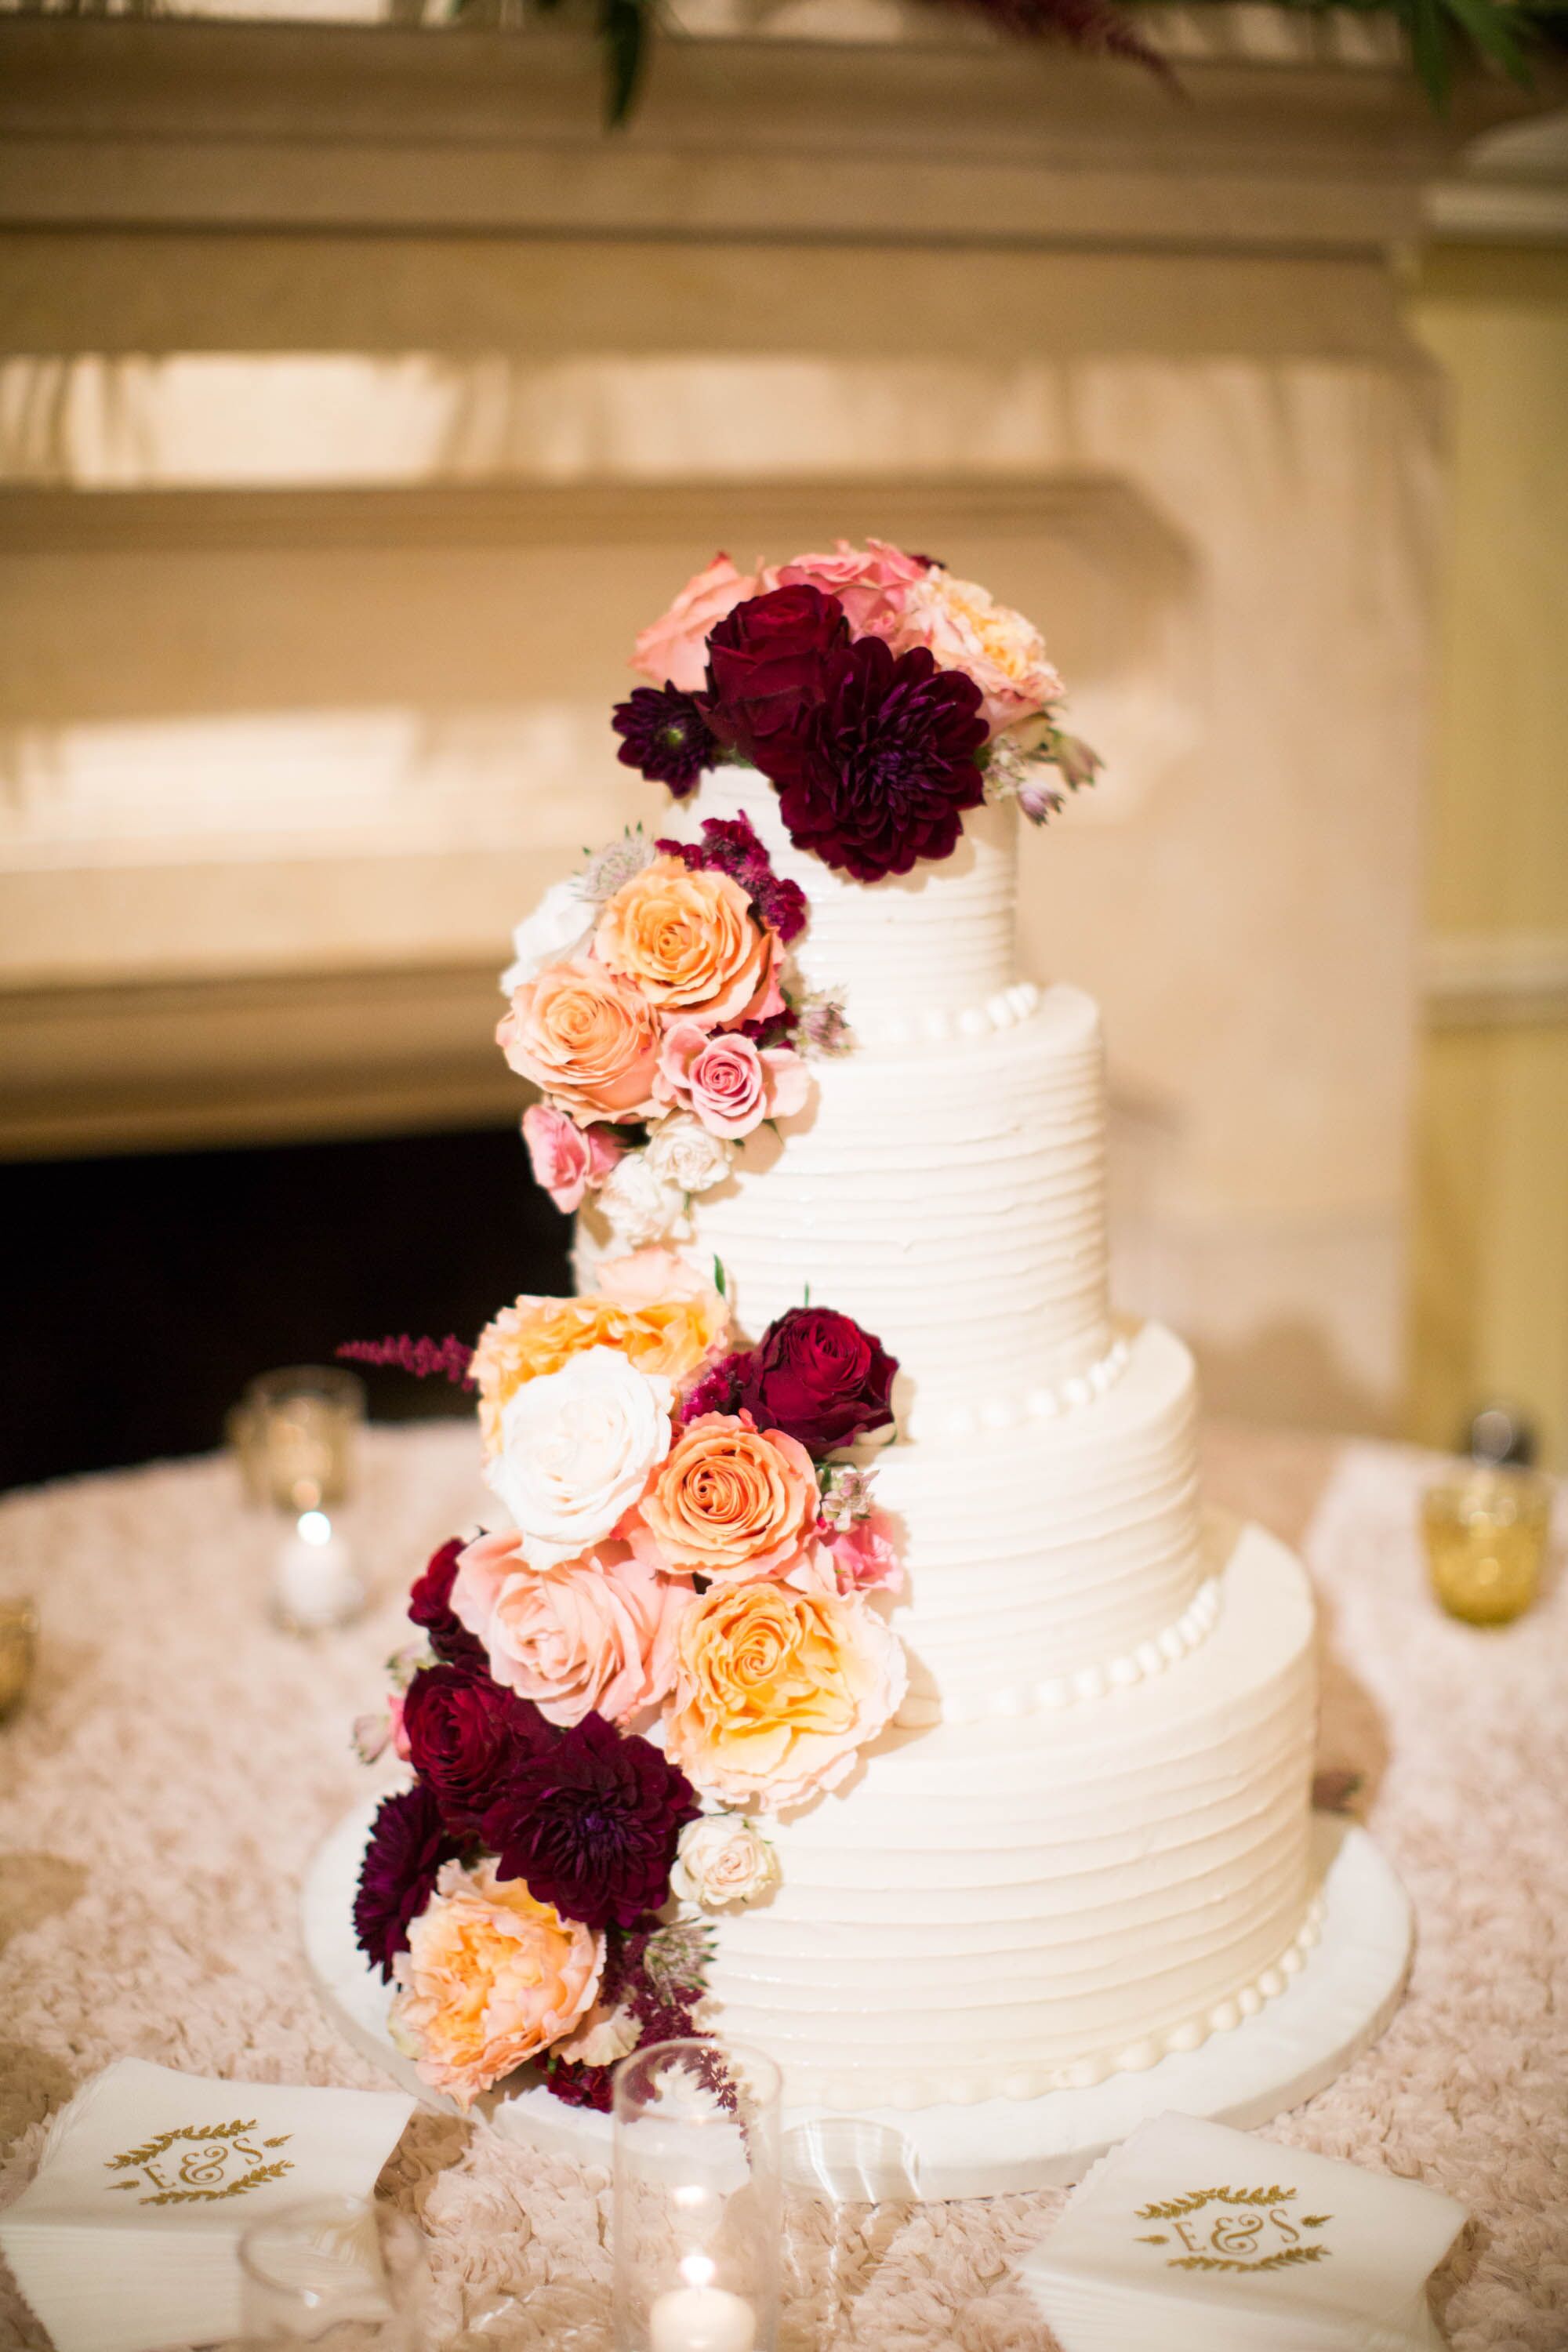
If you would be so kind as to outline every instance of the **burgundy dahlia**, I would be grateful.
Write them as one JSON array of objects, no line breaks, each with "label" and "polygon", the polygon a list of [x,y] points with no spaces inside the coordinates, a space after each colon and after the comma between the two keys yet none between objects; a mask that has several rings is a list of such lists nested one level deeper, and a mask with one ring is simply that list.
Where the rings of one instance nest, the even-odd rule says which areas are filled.
[{"label": "burgundy dahlia", "polygon": [[816,1457],[885,1425],[893,1418],[889,1392],[898,1364],[877,1339],[847,1316],[824,1307],[789,1308],[768,1328],[758,1346],[730,1372],[731,1411],[749,1410],[760,1428],[780,1428]]},{"label": "burgundy dahlia", "polygon": [[445,1830],[434,1791],[422,1782],[387,1798],[377,1810],[361,1872],[354,1908],[355,1940],[389,1982],[396,1955],[408,1948],[410,1925],[428,1905],[443,1864],[458,1856],[459,1845]]},{"label": "burgundy dahlia", "polygon": [[808,585],[793,585],[742,602],[716,625],[709,638],[707,712],[710,729],[719,740],[777,782],[794,771],[802,732],[824,696],[829,658],[850,646],[848,623],[839,600]]},{"label": "burgundy dahlia", "polygon": [[666,1902],[678,1834],[700,1810],[690,1785],[658,1748],[637,1735],[624,1736],[592,1712],[542,1749],[521,1759],[484,1818],[484,1834],[498,1854],[500,1876],[524,1879],[534,1896],[594,1928],[630,1924]]},{"label": "burgundy dahlia", "polygon": [[692,791],[704,769],[712,764],[718,749],[702,708],[696,697],[667,684],[664,688],[636,688],[627,700],[616,705],[612,719],[613,730],[624,739],[618,755],[620,762],[639,771],[649,781],[664,783],[678,800]]},{"label": "burgundy dahlia", "polygon": [[414,1769],[431,1788],[447,1829],[458,1834],[477,1832],[480,1816],[504,1784],[514,1760],[548,1741],[551,1730],[533,1706],[486,1677],[479,1678],[451,1664],[439,1664],[416,1674],[403,1700],[402,1727]]},{"label": "burgundy dahlia", "polygon": [[452,1538],[437,1549],[413,1587],[406,1612],[411,1622],[424,1632],[437,1658],[471,1675],[488,1675],[488,1658],[482,1643],[457,1619],[449,1602],[458,1560],[466,1546],[462,1538]]},{"label": "burgundy dahlia", "polygon": [[778,778],[782,815],[794,842],[864,883],[910,871],[919,860],[945,858],[958,844],[963,812],[982,804],[984,785],[976,757],[988,738],[979,687],[964,671],[941,669],[924,646],[895,656],[882,639],[866,636],[836,654],[827,665],[823,692],[792,770]]}]

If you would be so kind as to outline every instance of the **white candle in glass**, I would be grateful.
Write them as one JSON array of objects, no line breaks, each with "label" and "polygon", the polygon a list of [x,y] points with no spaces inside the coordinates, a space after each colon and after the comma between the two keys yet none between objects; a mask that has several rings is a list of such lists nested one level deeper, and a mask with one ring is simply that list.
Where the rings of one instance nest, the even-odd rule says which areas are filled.
[{"label": "white candle in glass", "polygon": [[357,1614],[363,1602],[363,1590],[354,1564],[352,1548],[334,1529],[327,1514],[317,1509],[301,1513],[293,1533],[286,1538],[276,1558],[273,1573],[273,1600],[279,1615],[286,1625],[304,1632],[343,1625]]},{"label": "white candle in glass", "polygon": [[751,2305],[742,2297],[712,2284],[715,2265],[707,2256],[690,2255],[679,2266],[688,2284],[661,2294],[653,2304],[649,2316],[650,2352],[754,2352],[755,2317]]}]

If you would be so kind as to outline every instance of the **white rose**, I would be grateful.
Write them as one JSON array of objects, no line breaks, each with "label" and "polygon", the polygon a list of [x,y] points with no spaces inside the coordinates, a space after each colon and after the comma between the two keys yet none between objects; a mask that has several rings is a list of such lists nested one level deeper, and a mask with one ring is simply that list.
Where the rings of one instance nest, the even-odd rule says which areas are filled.
[{"label": "white rose", "polygon": [[671,1888],[680,1898],[710,1909],[752,1903],[772,1890],[781,1876],[775,1847],[743,1817],[731,1812],[703,1816],[687,1825],[680,1836],[671,1875]]},{"label": "white rose", "polygon": [[623,2006],[608,2011],[602,2003],[596,2005],[568,2038],[553,2045],[553,2055],[593,2066],[610,2065],[630,2053],[637,2045],[642,2028],[629,2008]]},{"label": "white rose", "polygon": [[635,1251],[656,1240],[679,1224],[684,1212],[681,1193],[664,1181],[650,1163],[647,1150],[627,1153],[616,1165],[596,1195],[595,1205],[606,1219],[623,1247]]},{"label": "white rose", "polygon": [[530,1567],[543,1570],[577,1558],[610,1534],[626,1512],[642,1497],[652,1473],[670,1450],[672,1385],[664,1376],[639,1371],[616,1349],[596,1346],[569,1360],[560,1370],[524,1381],[502,1412],[500,1448],[485,1467],[486,1481],[513,1516]]},{"label": "white rose", "polygon": [[548,964],[569,960],[588,940],[596,919],[596,909],[585,903],[576,877],[552,884],[536,908],[513,930],[514,961],[500,978],[501,993],[510,998],[518,988],[535,978]]},{"label": "white rose", "polygon": [[725,1139],[710,1132],[694,1115],[682,1112],[670,1116],[657,1128],[647,1148],[646,1158],[649,1168],[660,1181],[684,1194],[704,1192],[723,1181],[730,1173],[731,1151]]}]

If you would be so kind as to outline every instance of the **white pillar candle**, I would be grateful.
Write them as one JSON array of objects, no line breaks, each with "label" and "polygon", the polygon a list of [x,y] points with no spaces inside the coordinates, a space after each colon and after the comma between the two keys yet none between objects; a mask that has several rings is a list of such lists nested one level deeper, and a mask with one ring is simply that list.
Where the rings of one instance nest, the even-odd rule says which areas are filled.
[{"label": "white pillar candle", "polygon": [[650,2342],[653,2352],[754,2352],[755,2319],[751,2305],[739,2295],[713,2285],[686,2286],[665,2293],[655,2301],[650,2313]]},{"label": "white pillar candle", "polygon": [[285,1539],[275,1559],[272,1582],[273,1601],[284,1623],[300,1631],[321,1630],[348,1622],[363,1605],[363,1591],[348,1540],[334,1531],[325,1512],[309,1511],[301,1515],[294,1533]]}]

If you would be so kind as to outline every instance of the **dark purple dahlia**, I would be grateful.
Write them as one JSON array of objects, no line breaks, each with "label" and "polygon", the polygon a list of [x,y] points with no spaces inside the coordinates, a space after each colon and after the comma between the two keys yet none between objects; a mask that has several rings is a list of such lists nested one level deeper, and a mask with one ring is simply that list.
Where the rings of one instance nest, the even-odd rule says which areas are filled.
[{"label": "dark purple dahlia", "polygon": [[714,762],[718,749],[700,702],[693,696],[667,684],[663,688],[646,687],[635,688],[629,698],[616,706],[612,718],[613,730],[624,739],[618,756],[620,762],[639,771],[649,781],[664,783],[677,799],[691,792],[704,770]]},{"label": "dark purple dahlia", "polygon": [[590,1714],[540,1751],[519,1759],[484,1818],[485,1839],[498,1853],[500,1875],[525,1880],[533,1896],[595,1928],[630,1924],[665,1902],[679,1830],[700,1811],[690,1783],[650,1742],[636,1735],[624,1737],[596,1714]]},{"label": "dark purple dahlia", "polygon": [[413,1586],[406,1612],[411,1622],[424,1632],[437,1658],[473,1675],[488,1675],[488,1656],[482,1644],[456,1617],[449,1601],[458,1561],[466,1546],[463,1538],[453,1538],[438,1549]]},{"label": "dark purple dahlia", "polygon": [[447,1829],[457,1834],[476,1833],[482,1814],[505,1782],[516,1759],[545,1743],[552,1734],[535,1706],[485,1677],[478,1677],[452,1664],[439,1664],[416,1674],[403,1701],[402,1727],[413,1767],[432,1790]]},{"label": "dark purple dahlia", "polygon": [[459,1845],[447,1833],[434,1791],[422,1782],[387,1798],[377,1811],[362,1867],[354,1907],[355,1940],[389,1982],[396,1955],[408,1948],[410,1925],[428,1905],[443,1864],[458,1856]]},{"label": "dark purple dahlia", "polygon": [[963,812],[982,804],[984,786],[976,756],[988,739],[978,686],[963,671],[941,669],[923,646],[895,656],[882,639],[866,636],[829,656],[824,696],[801,740],[790,772],[778,779],[783,818],[795,843],[865,883],[910,871],[920,860],[946,858],[958,844]]}]

